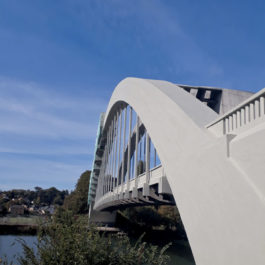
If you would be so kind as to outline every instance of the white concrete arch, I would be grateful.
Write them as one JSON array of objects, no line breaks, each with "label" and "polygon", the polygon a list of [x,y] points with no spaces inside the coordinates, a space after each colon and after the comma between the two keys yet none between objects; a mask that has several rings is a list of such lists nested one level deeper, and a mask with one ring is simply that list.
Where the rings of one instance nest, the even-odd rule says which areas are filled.
[{"label": "white concrete arch", "polygon": [[218,118],[217,114],[181,88],[171,83],[163,81],[146,80],[135,78],[127,78],[118,84],[113,93],[106,113],[103,128],[107,128],[112,120],[117,108],[123,101],[133,107],[143,122],[157,149],[171,189],[182,218],[192,250],[197,265],[265,265],[265,214],[264,193],[258,192],[244,172],[227,154],[227,146],[230,138],[226,135],[221,137],[213,135],[205,126],[212,121]]}]

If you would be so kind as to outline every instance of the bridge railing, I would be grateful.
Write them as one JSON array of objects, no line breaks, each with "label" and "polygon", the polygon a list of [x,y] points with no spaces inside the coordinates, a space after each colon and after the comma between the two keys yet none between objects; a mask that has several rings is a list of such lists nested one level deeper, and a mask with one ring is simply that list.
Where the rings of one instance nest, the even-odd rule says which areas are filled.
[{"label": "bridge railing", "polygon": [[[129,185],[125,182],[122,184],[120,184],[113,189],[113,191],[108,192],[111,193],[113,192],[116,193],[120,193],[123,191],[125,192],[126,190],[131,191],[134,187],[138,189],[143,187],[143,183],[144,185],[146,182],[146,172],[145,172],[135,177],[131,178],[129,181]],[[156,178],[158,178],[162,176],[163,175],[165,175],[161,164],[149,170],[150,177],[150,185],[156,183]]]},{"label": "bridge railing", "polygon": [[265,118],[265,88],[260,91],[252,96],[248,99],[237,106],[230,111],[220,117],[216,120],[206,126],[207,130],[208,129],[216,135],[220,136],[236,132],[242,128],[246,127],[250,124],[259,120]]}]

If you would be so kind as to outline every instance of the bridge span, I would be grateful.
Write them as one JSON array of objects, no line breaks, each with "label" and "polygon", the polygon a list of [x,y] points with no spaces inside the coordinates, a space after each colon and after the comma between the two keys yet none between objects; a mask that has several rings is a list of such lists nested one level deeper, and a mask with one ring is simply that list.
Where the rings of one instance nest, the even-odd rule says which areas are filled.
[{"label": "bridge span", "polygon": [[265,265],[265,259],[265,102],[265,89],[255,94],[247,92],[207,87],[195,87],[174,84],[164,81],[127,78],[118,84],[111,97],[106,113],[101,115],[96,141],[95,152],[88,197],[91,218],[101,212],[110,212],[116,209],[137,205],[177,204],[190,244],[197,265]]}]

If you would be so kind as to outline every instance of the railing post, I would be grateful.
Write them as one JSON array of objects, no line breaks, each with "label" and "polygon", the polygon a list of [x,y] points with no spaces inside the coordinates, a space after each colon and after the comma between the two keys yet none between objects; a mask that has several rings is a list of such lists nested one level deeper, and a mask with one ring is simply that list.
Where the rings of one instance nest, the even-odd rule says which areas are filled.
[{"label": "railing post", "polygon": [[229,131],[230,133],[233,129],[233,118],[231,114],[229,117]]},{"label": "railing post", "polygon": [[246,123],[245,116],[245,108],[241,108],[240,112],[241,114],[241,126],[242,126]]},{"label": "railing post", "polygon": [[236,112],[237,120],[237,128],[241,127],[241,114],[239,110]]},{"label": "railing post", "polygon": [[255,107],[255,119],[256,119],[260,117],[260,102],[258,99],[254,101],[256,102],[254,103]]},{"label": "railing post", "polygon": [[253,121],[255,118],[254,105],[253,101],[251,104],[250,102],[250,121]]},{"label": "railing post", "polygon": [[250,122],[250,116],[249,109],[249,105],[246,105],[245,108],[246,124]]},{"label": "railing post", "polygon": [[263,96],[261,96],[260,99],[260,116],[263,116],[265,113],[265,101]]},{"label": "railing post", "polygon": [[226,134],[230,131],[229,124],[229,118],[225,118],[225,130],[224,134]]},{"label": "railing post", "polygon": [[234,113],[232,114],[233,120],[233,129],[234,131],[237,127],[237,120],[236,113]]}]

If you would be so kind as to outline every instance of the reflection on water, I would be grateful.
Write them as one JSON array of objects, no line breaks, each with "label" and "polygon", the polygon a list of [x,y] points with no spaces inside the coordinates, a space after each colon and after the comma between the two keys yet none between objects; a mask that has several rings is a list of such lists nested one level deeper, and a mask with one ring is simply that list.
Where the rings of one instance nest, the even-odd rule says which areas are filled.
[{"label": "reflection on water", "polygon": [[29,246],[33,247],[35,242],[37,241],[37,237],[36,236],[32,236],[18,235],[20,236],[12,235],[0,235],[0,257],[6,256],[9,262],[13,261],[14,263],[16,260],[16,258],[18,253],[22,253],[22,247],[20,243],[16,241],[18,240],[16,239],[23,239]]},{"label": "reflection on water", "polygon": [[[22,235],[24,236],[8,235],[0,235],[0,255],[2,258],[5,253],[9,261],[16,261],[17,254],[22,253],[22,249],[21,244],[15,241],[20,238],[24,240],[29,246],[33,247],[35,242],[37,241],[37,236],[28,236]],[[171,260],[170,259],[169,265],[195,265],[191,251],[188,242],[183,240],[175,240],[167,251],[166,254],[170,256]],[[160,245],[162,244],[158,244],[158,241],[154,241],[150,243],[156,244]],[[166,245],[163,242],[162,245]]]},{"label": "reflection on water", "polygon": [[172,242],[172,246],[170,247],[166,253],[166,254],[170,256],[170,262],[167,264],[172,265],[195,265],[195,261],[194,261],[192,253],[189,245],[187,241],[177,240],[176,240]]}]

